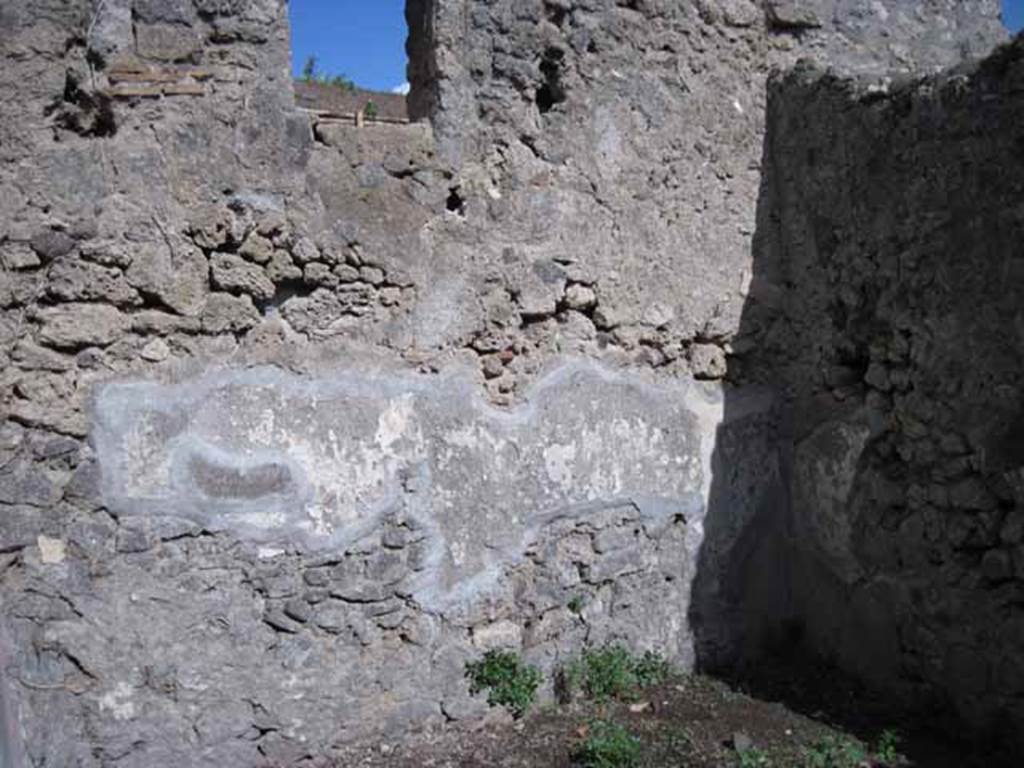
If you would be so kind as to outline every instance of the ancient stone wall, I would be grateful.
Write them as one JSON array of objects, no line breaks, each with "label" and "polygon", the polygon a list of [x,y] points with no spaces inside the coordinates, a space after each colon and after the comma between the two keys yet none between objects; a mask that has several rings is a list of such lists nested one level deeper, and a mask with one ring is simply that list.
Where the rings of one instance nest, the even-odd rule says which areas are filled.
[{"label": "ancient stone wall", "polygon": [[787,470],[792,507],[785,530],[793,605],[809,647],[910,707],[955,708],[970,724],[1019,739],[1024,721],[1024,503],[1022,495],[1022,267],[1024,148],[1020,128],[1024,110],[1024,40],[1019,39],[980,64],[935,77],[902,81],[883,91],[806,66],[775,81],[770,90],[765,184],[755,262],[755,285],[742,332],[750,353],[737,360],[738,377],[771,378],[786,393]]},{"label": "ancient stone wall", "polygon": [[452,234],[433,241],[429,269],[443,277],[423,300],[455,304],[457,313],[434,327],[440,343],[453,343],[486,330],[487,318],[476,299],[495,287],[486,283],[497,267],[512,312],[531,319],[528,329],[542,347],[565,335],[581,336],[590,355],[659,368],[671,376],[722,377],[726,346],[737,328],[751,273],[751,241],[760,186],[767,74],[773,66],[788,67],[803,55],[848,71],[886,73],[937,69],[983,51],[1005,37],[992,2],[865,3],[810,0],[763,3],[739,0],[717,2],[501,0],[490,4],[412,2],[410,16],[416,52],[425,36],[434,45],[431,59],[411,67],[412,101],[437,105],[432,118],[440,158],[455,171],[451,184],[463,219],[445,222]]},{"label": "ancient stone wall", "polygon": [[776,454],[774,397],[764,386],[736,389],[721,383],[759,283],[752,242],[758,223],[768,70],[805,56],[859,72],[937,69],[1002,39],[996,2],[612,2],[409,2],[411,112],[429,123],[358,128],[297,113],[292,102],[285,4],[279,0],[15,0],[0,8],[0,364],[0,707],[7,765],[292,765],[339,744],[423,725],[479,720],[487,707],[469,696],[462,665],[492,646],[514,647],[548,671],[587,644],[618,638],[691,667],[704,654],[733,658],[782,615],[785,572],[760,568],[773,557],[760,538],[786,520],[785,467]]}]

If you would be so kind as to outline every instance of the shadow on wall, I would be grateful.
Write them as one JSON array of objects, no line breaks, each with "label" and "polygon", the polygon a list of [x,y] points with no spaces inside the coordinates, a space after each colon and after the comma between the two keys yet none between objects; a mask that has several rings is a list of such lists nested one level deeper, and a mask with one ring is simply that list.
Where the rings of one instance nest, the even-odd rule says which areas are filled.
[{"label": "shadow on wall", "polygon": [[[776,314],[780,304],[766,288],[777,282],[767,258],[776,256],[775,249],[766,247],[772,215],[771,127],[769,123],[762,155],[762,172],[754,246],[754,274],[730,364],[729,382],[725,391],[723,419],[717,431],[712,459],[712,481],[688,618],[694,635],[697,670],[728,676],[756,661],[766,649],[775,645],[791,625],[794,613],[786,554],[788,516],[787,457],[781,437],[783,399],[777,397],[773,409],[752,425],[736,417],[743,408],[742,388],[748,384],[766,385],[775,390],[776,379],[770,375],[751,376],[739,374],[739,362],[745,349]],[[762,481],[756,484],[743,481],[749,469],[736,464],[737,446],[754,441],[759,445],[751,454],[759,459]],[[738,519],[736,511],[746,509],[749,519]]]},{"label": "shadow on wall", "polygon": [[785,649],[849,673],[899,711],[926,714],[938,724],[957,722],[990,745],[1000,741],[1019,746],[1024,729],[1024,335],[1024,136],[1024,38],[1018,38],[968,73],[959,72],[900,86],[885,95],[803,66],[771,81],[752,283],[729,371],[733,383],[768,382],[780,393],[772,454],[780,477],[778,491],[762,501],[736,546],[724,552],[722,543],[734,538],[738,468],[724,463],[732,440],[729,397],[714,464],[714,479],[690,617],[696,635],[698,667],[733,671],[767,651]]},{"label": "shadow on wall", "polygon": [[430,118],[435,113],[439,96],[437,92],[438,72],[435,59],[436,51],[434,23],[435,15],[434,0],[406,0],[405,16],[409,32],[406,45],[408,59],[407,74],[410,89],[407,99],[407,107],[410,120],[416,121]]},{"label": "shadow on wall", "polygon": [[18,725],[17,711],[4,674],[12,662],[13,648],[5,631],[0,627],[0,768],[17,768],[23,764],[23,754],[21,748],[21,741]]}]

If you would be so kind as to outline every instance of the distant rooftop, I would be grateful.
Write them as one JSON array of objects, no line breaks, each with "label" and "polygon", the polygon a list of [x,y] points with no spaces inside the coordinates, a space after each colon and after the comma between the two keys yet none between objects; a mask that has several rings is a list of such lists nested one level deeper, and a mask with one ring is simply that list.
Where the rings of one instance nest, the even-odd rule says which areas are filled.
[{"label": "distant rooftop", "polygon": [[342,116],[354,115],[372,102],[376,106],[378,117],[388,120],[408,120],[408,113],[405,95],[359,89],[349,90],[337,85],[301,80],[295,80],[296,103],[299,107]]}]

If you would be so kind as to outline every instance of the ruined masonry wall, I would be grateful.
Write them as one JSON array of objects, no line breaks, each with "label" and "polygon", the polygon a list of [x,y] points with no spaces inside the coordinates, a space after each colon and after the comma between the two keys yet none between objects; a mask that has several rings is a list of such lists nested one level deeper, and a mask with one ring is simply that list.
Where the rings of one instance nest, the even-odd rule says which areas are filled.
[{"label": "ruined masonry wall", "polygon": [[766,185],[757,283],[743,330],[756,351],[738,362],[748,377],[768,376],[787,392],[792,507],[787,534],[795,606],[808,646],[908,706],[951,707],[990,738],[1020,739],[1024,717],[1024,515],[1022,403],[1024,156],[1020,127],[1024,108],[1024,40],[1019,39],[976,67],[904,84],[885,94],[806,68],[778,79],[770,89]]},{"label": "ruined masonry wall", "polygon": [[779,621],[770,610],[736,613],[734,577],[756,527],[773,521],[785,476],[774,439],[775,399],[762,388],[736,390],[723,384],[752,289],[768,71],[805,57],[866,73],[936,69],[1003,39],[996,0],[856,3],[821,0],[686,2],[409,2],[412,104],[430,123],[362,131],[298,114],[292,104],[286,5],[280,0],[13,0],[0,6],[0,637],[0,766],[292,765],[349,742],[434,724],[479,722],[487,706],[468,695],[462,665],[490,647],[514,647],[548,671],[586,645],[617,638],[693,667],[712,636],[717,655],[733,656],[760,627],[738,627],[737,614]]}]

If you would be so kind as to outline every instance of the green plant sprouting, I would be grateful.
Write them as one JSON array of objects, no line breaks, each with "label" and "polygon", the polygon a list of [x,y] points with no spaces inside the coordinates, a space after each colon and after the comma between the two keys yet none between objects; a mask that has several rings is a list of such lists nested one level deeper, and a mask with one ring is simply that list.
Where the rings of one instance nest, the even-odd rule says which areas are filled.
[{"label": "green plant sprouting", "polygon": [[887,766],[894,766],[902,764],[905,760],[899,750],[899,746],[902,740],[898,732],[893,729],[884,729],[878,739],[875,750],[875,757]]},{"label": "green plant sprouting", "polygon": [[470,692],[475,695],[486,690],[488,694],[488,703],[492,706],[504,706],[517,718],[522,717],[533,703],[542,678],[540,671],[536,668],[527,664],[516,654],[510,651],[493,650],[487,652],[482,659],[466,664],[466,675],[470,682]]},{"label": "green plant sprouting", "polygon": [[738,752],[738,768],[770,768],[773,764],[769,754],[765,751],[756,747],[751,747]]},{"label": "green plant sprouting", "polygon": [[584,768],[630,768],[638,764],[641,753],[641,744],[639,739],[622,726],[616,723],[597,719],[588,724],[586,737],[577,747],[573,754],[574,762]]},{"label": "green plant sprouting", "polygon": [[858,768],[869,759],[867,752],[861,744],[849,738],[833,736],[827,736],[804,750],[805,768]]},{"label": "green plant sprouting", "polygon": [[659,654],[649,651],[640,656],[633,655],[624,645],[612,643],[599,648],[584,651],[579,658],[568,666],[564,673],[567,686],[570,691],[580,690],[589,698],[599,701],[616,698],[621,699],[634,698],[640,690],[664,681],[671,674],[671,666]]}]

